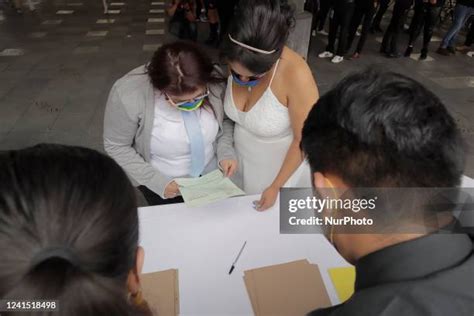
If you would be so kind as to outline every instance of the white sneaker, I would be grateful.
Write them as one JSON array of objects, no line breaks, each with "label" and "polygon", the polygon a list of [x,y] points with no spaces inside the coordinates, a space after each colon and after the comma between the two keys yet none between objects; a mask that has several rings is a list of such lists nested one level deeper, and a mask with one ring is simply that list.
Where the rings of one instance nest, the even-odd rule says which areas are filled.
[{"label": "white sneaker", "polygon": [[326,31],[322,30],[321,30],[316,33],[326,36],[328,36],[328,33]]},{"label": "white sneaker", "polygon": [[331,61],[331,62],[336,64],[342,62],[344,59],[344,57],[336,55],[336,56],[333,57]]},{"label": "white sneaker", "polygon": [[356,32],[356,37],[360,37],[361,36],[361,32],[357,31]]},{"label": "white sneaker", "polygon": [[334,54],[328,51],[324,51],[324,52],[319,54],[318,57],[321,58],[331,58],[335,55]]},{"label": "white sneaker", "polygon": [[469,51],[467,54],[468,57],[474,57],[474,51]]},{"label": "white sneaker", "polygon": [[311,35],[313,36],[311,37],[315,37],[316,35],[316,30],[313,30]]}]

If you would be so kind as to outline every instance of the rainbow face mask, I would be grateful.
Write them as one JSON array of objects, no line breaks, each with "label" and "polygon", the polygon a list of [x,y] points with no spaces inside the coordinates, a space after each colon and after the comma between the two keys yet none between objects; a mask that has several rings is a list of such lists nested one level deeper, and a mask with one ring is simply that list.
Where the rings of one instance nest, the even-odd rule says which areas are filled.
[{"label": "rainbow face mask", "polygon": [[169,102],[174,106],[180,110],[187,111],[193,111],[201,107],[204,102],[205,98],[209,95],[209,90],[207,90],[204,94],[197,97],[192,100],[189,101],[175,102],[166,94],[165,94]]},{"label": "rainbow face mask", "polygon": [[199,108],[204,102],[204,97],[201,99],[183,103],[175,106],[177,107],[177,108],[184,111],[193,111]]}]

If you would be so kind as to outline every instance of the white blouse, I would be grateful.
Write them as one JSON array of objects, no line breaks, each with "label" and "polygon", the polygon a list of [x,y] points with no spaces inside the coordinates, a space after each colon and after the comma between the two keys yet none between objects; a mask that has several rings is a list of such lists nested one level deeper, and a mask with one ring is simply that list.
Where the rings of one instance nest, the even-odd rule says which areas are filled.
[{"label": "white blouse", "polygon": [[[188,176],[191,170],[191,154],[190,145],[183,119],[180,110],[170,105],[163,93],[155,93],[155,112],[151,138],[151,165],[166,176],[173,178]],[[219,126],[212,109],[202,107],[196,110],[199,118],[205,148],[205,165],[209,164],[215,155],[213,143],[215,142]]]}]

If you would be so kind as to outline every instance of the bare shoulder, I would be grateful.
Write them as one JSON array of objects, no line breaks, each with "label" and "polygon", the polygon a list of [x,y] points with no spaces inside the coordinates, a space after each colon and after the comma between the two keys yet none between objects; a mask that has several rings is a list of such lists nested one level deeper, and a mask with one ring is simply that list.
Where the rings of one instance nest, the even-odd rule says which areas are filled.
[{"label": "bare shoulder", "polygon": [[316,84],[311,70],[309,66],[305,60],[298,54],[294,51],[287,47],[285,47],[281,57],[282,71],[283,78],[287,78],[286,79],[288,86],[295,87],[300,86],[303,84]]}]

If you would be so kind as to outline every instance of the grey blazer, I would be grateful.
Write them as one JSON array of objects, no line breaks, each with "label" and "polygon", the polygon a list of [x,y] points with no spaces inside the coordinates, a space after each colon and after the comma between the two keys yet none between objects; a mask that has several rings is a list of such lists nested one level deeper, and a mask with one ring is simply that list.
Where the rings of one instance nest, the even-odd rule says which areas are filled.
[{"label": "grey blazer", "polygon": [[[154,89],[146,72],[146,66],[144,65],[133,70],[115,82],[110,92],[106,106],[104,120],[104,130],[103,137],[105,150],[126,172],[135,186],[144,185],[164,198],[164,191],[166,187],[173,179],[162,174],[150,164],[150,149],[151,135],[154,119]],[[225,83],[209,85],[210,94],[209,100],[219,124],[219,129],[214,146],[218,162],[227,159],[236,159],[233,143],[233,135],[234,123],[225,116],[223,105],[225,90]]]}]

